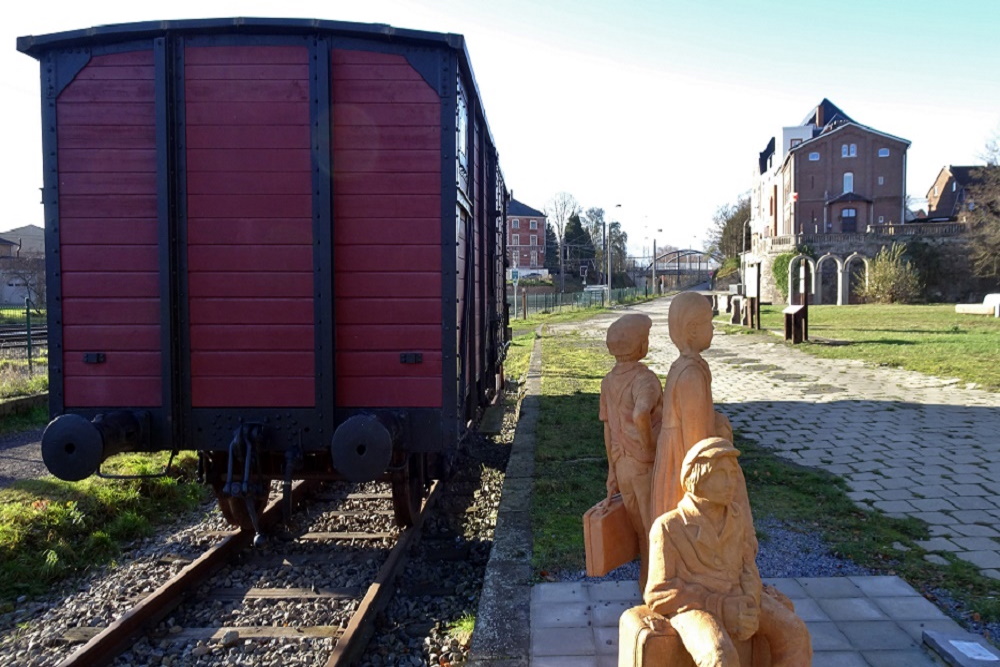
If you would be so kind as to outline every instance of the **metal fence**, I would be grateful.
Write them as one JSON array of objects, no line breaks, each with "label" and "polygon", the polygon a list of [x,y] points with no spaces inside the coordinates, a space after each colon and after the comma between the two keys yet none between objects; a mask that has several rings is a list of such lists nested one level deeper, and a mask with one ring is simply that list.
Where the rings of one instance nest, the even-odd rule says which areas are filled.
[{"label": "metal fence", "polygon": [[[594,290],[590,291],[565,293],[545,293],[533,294],[523,293],[515,297],[508,294],[507,301],[511,319],[526,317],[527,314],[550,313],[560,312],[564,310],[578,310],[592,308],[599,308],[607,306],[607,290]],[[630,303],[645,299],[649,296],[646,290],[634,288],[612,289],[612,304]]]},{"label": "metal fence", "polygon": [[45,312],[26,298],[22,304],[0,304],[0,356],[11,357],[26,360],[28,373],[33,375],[36,357],[45,352],[43,348],[47,347],[47,333]]}]

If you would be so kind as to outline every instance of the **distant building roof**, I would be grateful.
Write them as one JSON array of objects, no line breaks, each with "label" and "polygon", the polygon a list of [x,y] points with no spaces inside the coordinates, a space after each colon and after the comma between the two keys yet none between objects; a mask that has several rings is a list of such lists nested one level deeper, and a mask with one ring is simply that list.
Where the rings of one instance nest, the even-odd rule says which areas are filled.
[{"label": "distant building roof", "polygon": [[856,122],[845,113],[838,107],[825,97],[818,106],[811,110],[801,124],[802,126],[813,125],[821,132],[826,128],[835,126],[845,122]]},{"label": "distant building roof", "polygon": [[0,236],[0,245],[18,246],[18,243],[11,241]]},{"label": "distant building roof", "polygon": [[507,205],[507,216],[517,216],[540,217],[545,218],[546,214],[522,203],[512,198]]},{"label": "distant building roof", "polygon": [[0,241],[6,241],[16,246],[21,244],[21,254],[44,254],[45,248],[45,233],[42,227],[34,225],[27,225],[4,232],[0,232]]}]

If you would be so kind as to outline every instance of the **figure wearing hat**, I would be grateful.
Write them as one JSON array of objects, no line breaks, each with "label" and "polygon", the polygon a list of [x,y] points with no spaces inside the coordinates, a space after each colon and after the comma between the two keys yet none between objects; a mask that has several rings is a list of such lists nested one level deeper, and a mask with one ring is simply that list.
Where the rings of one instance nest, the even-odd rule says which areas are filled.
[{"label": "figure wearing hat", "polygon": [[728,440],[712,437],[698,442],[687,453],[681,467],[681,481],[686,492],[676,508],[654,520],[650,538],[650,570],[644,598],[649,609],[667,619],[698,667],[740,665],[734,640],[746,640],[759,633],[768,640],[772,667],[798,667],[811,665],[811,641],[806,626],[795,614],[790,602],[774,589],[763,587],[756,565],[757,543],[748,504],[739,499],[746,497],[744,478],[736,459],[739,453]]},{"label": "figure wearing hat", "polygon": [[634,313],[622,316],[609,327],[606,340],[608,350],[616,359],[616,364],[601,382],[600,419],[604,424],[604,439],[608,456],[607,503],[619,492],[639,541],[640,565],[640,586],[645,584],[649,558],[648,537],[653,518],[651,514],[651,478],[662,407],[662,393],[659,377],[639,361],[648,353],[649,333],[653,321],[647,315]]}]

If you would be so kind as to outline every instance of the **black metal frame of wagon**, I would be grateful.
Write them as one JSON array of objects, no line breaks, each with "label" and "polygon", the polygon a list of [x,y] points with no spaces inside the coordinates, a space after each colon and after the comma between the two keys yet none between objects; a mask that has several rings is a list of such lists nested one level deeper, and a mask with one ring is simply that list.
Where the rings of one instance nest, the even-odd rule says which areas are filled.
[{"label": "black metal frame of wagon", "polygon": [[[334,467],[330,441],[345,424],[352,423],[350,436],[361,438],[374,427],[391,437],[391,461],[375,476],[362,460],[348,478],[391,478],[404,495],[417,495],[425,466],[433,476],[442,475],[457,442],[499,389],[490,376],[501,376],[506,326],[503,291],[505,188],[462,37],[368,25],[312,20],[214,19],[106,26],[18,40],[18,49],[41,61],[44,169],[50,364],[50,411],[59,416],[48,429],[55,453],[54,472],[66,478],[83,478],[115,451],[202,450],[209,482],[237,497],[253,492],[234,452],[256,450],[254,480],[342,477]],[[188,226],[184,102],[185,44],[304,45],[309,52],[309,138],[312,179],[312,254],[315,369],[313,406],[198,407],[192,404],[192,356],[187,243]],[[343,406],[338,405],[335,292],[332,134],[331,53],[334,48],[354,47],[386,54],[401,54],[440,94],[441,400],[439,408]],[[151,48],[155,77],[156,219],[161,394],[159,406],[118,405],[67,406],[64,385],[63,287],[61,264],[61,203],[57,98],[94,56]],[[482,158],[471,193],[460,191],[460,167],[448,143],[457,135],[458,86],[464,86],[474,131],[469,133],[469,154]],[[458,207],[464,206],[474,233],[464,241],[481,262],[466,260],[466,293],[458,294]],[[105,352],[97,348],[83,353],[83,364],[104,364]],[[400,351],[400,364],[421,363],[420,350]],[[467,308],[460,314],[454,306],[462,296]]]}]

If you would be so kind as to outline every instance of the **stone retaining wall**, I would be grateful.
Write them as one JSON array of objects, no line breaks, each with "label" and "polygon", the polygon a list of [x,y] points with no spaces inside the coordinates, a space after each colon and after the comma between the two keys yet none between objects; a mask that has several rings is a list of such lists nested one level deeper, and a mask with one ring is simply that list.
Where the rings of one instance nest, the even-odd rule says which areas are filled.
[{"label": "stone retaining wall", "polygon": [[44,393],[31,396],[10,398],[11,399],[0,399],[0,417],[26,413],[39,406],[44,406],[48,404],[48,393]]}]

